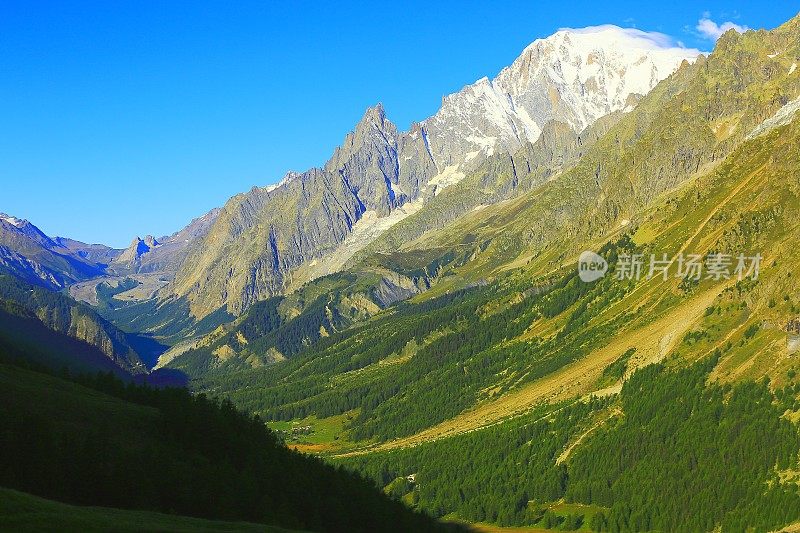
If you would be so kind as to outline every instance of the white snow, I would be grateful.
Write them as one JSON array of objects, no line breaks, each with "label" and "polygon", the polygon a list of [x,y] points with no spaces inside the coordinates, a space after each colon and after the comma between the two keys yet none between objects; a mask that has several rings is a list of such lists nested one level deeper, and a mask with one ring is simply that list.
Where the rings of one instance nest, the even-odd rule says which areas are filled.
[{"label": "white snow", "polygon": [[659,82],[677,70],[683,61],[694,62],[701,51],[676,45],[667,35],[606,25],[577,29],[564,28],[552,36],[532,42],[511,65],[505,68],[492,80],[484,77],[458,92],[444,97],[441,109],[424,123],[433,144],[444,149],[433,151],[434,158],[439,170],[450,164],[473,160],[476,156],[467,157],[477,150],[487,153],[514,151],[525,142],[535,142],[546,122],[553,119],[567,123],[578,133],[601,117],[618,110],[631,111],[629,97],[634,94],[645,95]]},{"label": "white snow", "polygon": [[498,77],[497,84],[503,86],[514,98],[525,91],[524,80],[545,74],[548,81],[554,85],[561,99],[575,113],[570,123],[576,131],[580,131],[605,114],[625,108],[629,96],[633,94],[645,95],[661,80],[673,73],[684,60],[694,61],[700,53],[697,49],[689,49],[673,45],[668,36],[656,33],[605,25],[578,29],[564,28],[548,38],[535,40],[511,66],[503,70]]},{"label": "white snow", "polygon": [[459,171],[460,165],[448,165],[445,169],[430,180],[427,185],[422,188],[422,192],[426,192],[429,187],[435,187],[434,191],[434,195],[438,195],[444,188],[459,182],[465,177],[465,173]]},{"label": "white snow", "polygon": [[0,214],[0,219],[2,219],[6,222],[17,227],[21,227],[24,225],[25,221],[17,218],[13,216],[2,214]]},{"label": "white snow", "polygon": [[775,128],[785,125],[791,122],[800,109],[800,96],[780,108],[773,116],[765,120],[755,128],[746,138],[749,140],[768,132]]},{"label": "white snow", "polygon": [[278,183],[274,184],[268,185],[262,188],[265,192],[269,193],[298,178],[301,174],[297,172],[293,171],[288,171],[284,176]]}]

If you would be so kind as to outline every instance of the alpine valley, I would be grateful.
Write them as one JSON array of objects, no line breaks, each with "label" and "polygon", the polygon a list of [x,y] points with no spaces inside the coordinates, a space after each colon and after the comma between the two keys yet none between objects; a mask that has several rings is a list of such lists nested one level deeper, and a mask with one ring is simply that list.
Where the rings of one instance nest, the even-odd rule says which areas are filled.
[{"label": "alpine valley", "polygon": [[[369,108],[324,164],[234,196],[170,236],[135,238],[126,250],[44,234],[31,221],[0,214],[0,520],[18,529],[160,530],[461,531],[800,531],[800,50],[800,14],[773,30],[726,31],[708,54],[673,43],[667,36],[609,25],[563,30],[533,42],[507,67],[443,98],[438,112],[400,132],[380,103]],[[586,250],[602,261],[602,272],[588,281],[582,268]],[[697,275],[686,275],[686,257],[696,258]]]}]

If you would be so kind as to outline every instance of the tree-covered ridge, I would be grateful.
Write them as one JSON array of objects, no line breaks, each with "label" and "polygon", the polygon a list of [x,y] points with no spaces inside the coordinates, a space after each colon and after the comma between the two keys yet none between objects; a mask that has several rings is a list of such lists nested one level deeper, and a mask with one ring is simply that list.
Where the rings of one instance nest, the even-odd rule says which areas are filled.
[{"label": "tree-covered ridge", "polygon": [[[769,531],[800,519],[800,488],[796,474],[800,463],[800,429],[783,414],[800,410],[797,385],[772,392],[766,382],[731,385],[707,384],[707,378],[719,359],[714,357],[685,369],[671,369],[657,364],[638,371],[625,385],[618,400],[593,400],[544,409],[487,429],[402,450],[372,453],[341,459],[341,463],[371,476],[391,493],[409,503],[440,516],[452,513],[466,520],[495,522],[501,524],[528,524],[565,529],[582,522],[596,531],[709,531],[721,526],[723,531]],[[564,459],[564,452],[583,434],[585,439]],[[571,519],[558,508],[579,509]]]},{"label": "tree-covered ridge", "polygon": [[689,368],[670,372],[658,365],[639,370],[624,386],[619,400],[624,415],[594,435],[569,462],[569,483],[565,496],[568,501],[597,504],[611,509],[596,524],[600,530],[619,531],[688,531],[711,530],[720,525],[726,531],[740,531],[751,527],[761,531],[772,530],[800,518],[800,488],[794,475],[800,465],[800,434],[797,426],[783,416],[787,411],[796,412],[800,407],[797,397],[800,387],[796,385],[773,394],[766,383],[746,382],[732,386],[705,383],[709,374],[719,360],[715,357]]},{"label": "tree-covered ridge", "polygon": [[[513,283],[471,288],[420,303],[400,303],[391,312],[364,325],[340,332],[317,343],[292,360],[268,368],[234,372],[209,372],[198,385],[218,393],[223,390],[237,405],[276,420],[302,418],[310,414],[325,417],[358,410],[351,429],[352,438],[382,440],[407,435],[447,419],[488,397],[486,389],[495,386],[497,395],[551,373],[579,358],[584,350],[606,337],[615,325],[629,319],[623,315],[591,325],[587,322],[596,312],[623,297],[631,285],[608,279],[596,284],[583,284],[572,271],[545,283],[537,291]],[[559,316],[567,309],[571,308],[556,335],[522,337],[536,320]],[[618,246],[633,246],[624,240],[602,249],[614,265]]]},{"label": "tree-covered ridge", "polygon": [[3,362],[0,366],[0,450],[0,485],[69,503],[155,511],[224,520],[244,520],[319,531],[419,531],[448,529],[423,515],[415,513],[377,492],[370,482],[357,475],[327,465],[320,460],[288,450],[259,419],[237,412],[229,402],[216,402],[181,389],[153,389],[120,382],[109,375],[79,377],[68,380]]},{"label": "tree-covered ridge", "polygon": [[[620,282],[609,276],[593,284],[580,283],[572,268],[525,285],[525,275],[512,273],[488,284],[436,298],[402,303],[364,326],[335,334],[292,360],[261,371],[212,376],[206,384],[230,395],[235,402],[280,418],[299,418],[311,413],[325,416],[355,408],[351,436],[367,427],[382,439],[445,418],[467,403],[458,395],[477,391],[468,401],[482,402],[551,371],[547,361],[557,364],[588,354],[629,331],[644,331],[659,315],[679,319],[686,303],[705,294],[695,320],[676,339],[668,370],[656,365],[635,376],[623,387],[620,416],[612,405],[548,434],[558,443],[534,479],[565,479],[563,492],[553,500],[531,497],[535,504],[520,506],[519,480],[509,481],[489,451],[485,471],[446,469],[448,460],[482,464],[476,452],[463,442],[506,451],[515,460],[522,451],[486,437],[496,430],[498,438],[518,443],[511,423],[397,452],[373,452],[347,461],[369,473],[391,493],[434,513],[456,513],[468,519],[559,526],[581,522],[601,530],[698,530],[717,523],[734,532],[744,523],[765,531],[795,520],[797,453],[797,412],[796,358],[781,356],[787,337],[783,328],[798,312],[795,241],[798,188],[796,143],[800,133],[797,122],[744,144],[730,159],[694,184],[667,198],[624,237],[600,250],[613,264],[619,251],[646,255],[691,246],[693,251],[768,251],[758,279],[688,282],[674,278]],[[635,339],[614,353],[598,376],[603,387],[641,364],[646,353]],[[595,438],[608,438],[635,451],[643,442],[660,463],[639,455],[611,456],[592,469],[595,457],[587,454]],[[659,439],[647,440],[647,424],[619,425],[644,408],[664,410],[653,413],[663,429]],[[683,451],[696,448],[705,452],[688,463],[664,449],[675,440]],[[428,372],[405,384],[403,374],[416,360]],[[492,505],[479,505],[478,491],[458,493],[451,488],[475,484]],[[455,365],[468,375],[453,378],[454,386],[437,379]],[[703,508],[692,507],[692,521],[678,511],[689,500],[703,502]],[[766,446],[752,440],[753,435],[777,436]],[[747,380],[767,374],[773,377],[771,386]],[[636,490],[639,480],[629,475],[656,476]],[[544,360],[534,358],[536,345],[543,345]],[[556,464],[568,446],[577,442],[564,461]],[[669,458],[679,467],[673,472],[663,466]],[[493,353],[505,367],[491,367]],[[705,362],[681,371],[693,359]],[[572,472],[583,460],[588,470]],[[486,366],[464,364],[470,361],[489,362]],[[651,389],[661,391],[648,404]],[[429,483],[408,481],[411,474]],[[480,380],[497,388],[476,387]],[[437,468],[445,473],[434,484]],[[371,394],[375,404],[361,403]],[[593,427],[584,440],[575,438]]]},{"label": "tree-covered ridge", "polygon": [[[688,323],[674,335],[692,344],[685,352],[689,360],[708,354],[727,342],[740,341],[724,351],[720,370],[733,376],[768,374],[782,382],[792,360],[777,358],[782,326],[800,303],[791,293],[797,287],[790,268],[798,252],[791,242],[797,236],[796,217],[800,189],[790,177],[800,167],[795,148],[800,129],[797,122],[743,144],[730,158],[692,184],[669,196],[614,242],[597,250],[609,260],[609,275],[594,283],[582,283],[570,265],[541,278],[521,269],[497,276],[494,281],[450,294],[402,303],[362,324],[340,331],[302,349],[293,360],[263,369],[234,372],[208,372],[196,385],[229,396],[240,406],[273,419],[286,420],[314,415],[325,417],[354,411],[351,438],[384,440],[408,435],[453,417],[478,404],[517,389],[577,361],[591,358],[625,331],[647,332],[648,324],[672,313],[681,320],[681,308],[699,315],[716,300],[719,311],[702,319],[701,330]],[[666,280],[644,274],[640,280],[619,280],[613,275],[619,249],[647,257],[663,253],[724,251],[731,254],[765,252],[758,280],[679,280],[673,275]],[[778,325],[757,336],[763,328],[750,317],[755,312]],[[636,352],[634,364],[665,355],[658,345],[657,353]],[[758,356],[763,360],[751,370],[730,368]],[[624,369],[617,369],[605,387],[624,376]],[[750,336],[742,337],[741,326],[756,328]],[[620,346],[615,358],[636,345]]]},{"label": "tree-covered ridge", "polygon": [[132,347],[126,334],[102,317],[90,307],[74,300],[66,295],[33,285],[11,275],[0,272],[0,303],[19,308],[22,312],[36,318],[46,327],[54,331],[90,344],[106,355],[109,360],[125,371],[135,374],[145,373],[147,369],[136,350]]}]

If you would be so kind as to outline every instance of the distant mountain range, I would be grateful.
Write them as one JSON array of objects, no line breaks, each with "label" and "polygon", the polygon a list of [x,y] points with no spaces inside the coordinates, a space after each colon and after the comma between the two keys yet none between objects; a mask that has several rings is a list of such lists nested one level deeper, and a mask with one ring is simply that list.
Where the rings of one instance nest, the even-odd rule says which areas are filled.
[{"label": "distant mountain range", "polygon": [[[493,155],[509,155],[538,140],[550,122],[565,124],[575,137],[603,116],[632,109],[637,100],[685,62],[695,61],[698,51],[668,46],[643,32],[607,26],[579,30],[564,30],[531,44],[514,63],[491,81],[485,78],[444,99],[439,113],[404,132],[398,132],[380,105],[370,109],[323,167],[288,175],[276,186],[257,188],[229,200],[205,239],[192,248],[171,289],[176,296],[188,299],[192,313],[199,319],[221,307],[237,315],[258,300],[285,292],[312,278],[338,271],[350,257],[405,217],[425,208],[432,198],[463,178]],[[554,158],[571,155],[558,152]]]},{"label": "distant mountain range", "polygon": [[136,237],[127,249],[116,249],[100,244],[88,244],[65,237],[49,237],[29,221],[0,213],[0,267],[30,282],[54,289],[62,289],[69,285],[104,275],[120,276],[138,273],[153,273],[174,274],[185,256],[191,243],[204,236],[219,213],[219,209],[215,209],[192,221],[186,227],[172,235],[157,239],[148,235],[143,239]]}]

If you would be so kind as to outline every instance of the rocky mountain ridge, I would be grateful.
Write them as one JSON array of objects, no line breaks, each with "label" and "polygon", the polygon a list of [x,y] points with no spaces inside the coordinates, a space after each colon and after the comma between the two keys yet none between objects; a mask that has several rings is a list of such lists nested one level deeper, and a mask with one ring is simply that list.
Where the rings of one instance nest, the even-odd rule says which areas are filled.
[{"label": "rocky mountain ridge", "polygon": [[[630,110],[637,100],[686,61],[693,62],[700,52],[670,45],[666,37],[608,26],[576,30],[563,30],[550,37],[534,41],[512,65],[491,81],[485,78],[444,99],[439,113],[402,133],[388,120],[381,104],[369,110],[324,166],[301,173],[289,173],[278,185],[254,189],[230,200],[204,240],[195,245],[178,272],[170,292],[189,301],[193,315],[200,318],[222,307],[237,315],[254,302],[295,288],[305,281],[337,271],[357,252],[399,221],[423,208],[425,202],[459,181],[494,154],[513,154],[525,145],[536,142],[547,123],[554,120],[567,125],[576,135],[608,113]],[[359,236],[345,242],[352,233]]]}]

